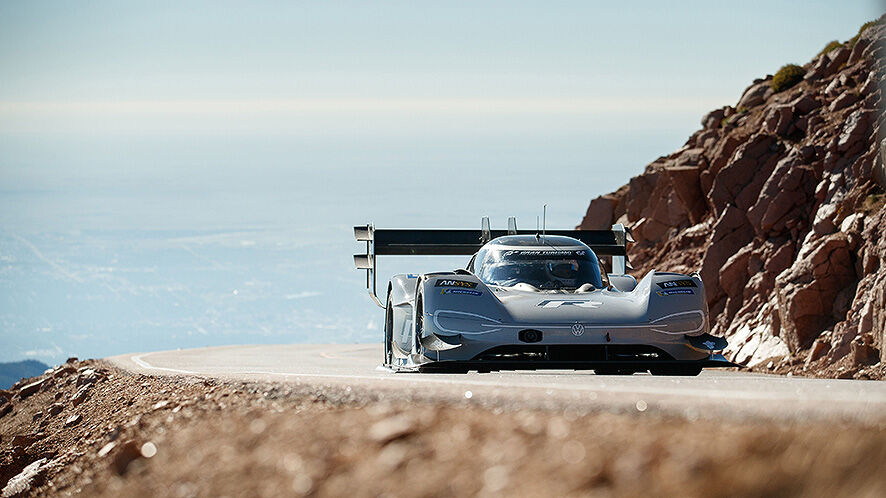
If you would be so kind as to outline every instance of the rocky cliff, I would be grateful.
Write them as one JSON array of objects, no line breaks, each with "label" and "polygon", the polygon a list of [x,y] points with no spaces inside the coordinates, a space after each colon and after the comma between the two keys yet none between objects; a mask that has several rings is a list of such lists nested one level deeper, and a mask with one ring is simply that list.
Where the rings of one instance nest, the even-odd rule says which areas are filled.
[{"label": "rocky cliff", "polygon": [[882,378],[886,356],[886,150],[883,103],[886,14],[878,21],[866,24],[855,38],[841,44],[835,42],[803,67],[793,66],[753,82],[735,105],[711,111],[682,148],[647,165],[645,171],[615,192],[592,199],[580,228],[603,228],[620,221],[631,228],[636,242],[631,249],[631,262],[638,278],[650,270],[700,272],[704,282],[714,333],[729,337],[728,355],[737,363],[780,371],[792,371],[839,377]]}]

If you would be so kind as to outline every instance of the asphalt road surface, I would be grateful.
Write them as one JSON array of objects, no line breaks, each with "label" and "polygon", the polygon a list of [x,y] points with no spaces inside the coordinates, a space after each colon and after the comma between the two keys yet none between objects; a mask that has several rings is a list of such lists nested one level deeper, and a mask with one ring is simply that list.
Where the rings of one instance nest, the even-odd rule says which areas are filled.
[{"label": "asphalt road surface", "polygon": [[810,420],[841,420],[886,426],[886,382],[800,378],[706,369],[699,377],[659,377],[643,374],[628,376],[596,376],[592,372],[556,371],[524,371],[481,374],[443,374],[393,373],[380,367],[381,345],[274,345],[221,347],[122,355],[106,359],[114,365],[133,372],[151,375],[193,376],[231,381],[292,383],[338,393],[346,392],[350,397],[399,401],[459,401],[513,409],[522,407],[568,409],[584,411],[647,412],[698,419],[730,418],[739,420],[761,418],[796,422]]}]

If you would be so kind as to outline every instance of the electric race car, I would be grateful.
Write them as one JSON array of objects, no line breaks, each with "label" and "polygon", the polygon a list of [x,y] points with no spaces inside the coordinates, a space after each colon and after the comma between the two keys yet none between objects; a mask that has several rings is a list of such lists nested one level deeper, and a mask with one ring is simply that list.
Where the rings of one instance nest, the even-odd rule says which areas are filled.
[{"label": "electric race car", "polygon": [[[355,255],[356,267],[366,271],[368,293],[385,312],[384,339],[384,365],[395,371],[443,371],[450,372],[552,369],[589,369],[598,374],[629,374],[647,371],[655,375],[698,375],[704,367],[736,366],[721,356],[728,341],[711,335],[703,284],[697,272],[689,275],[651,271],[638,282],[627,273],[626,247],[631,235],[622,225],[613,225],[612,230],[518,231],[512,217],[507,231],[490,230],[488,219],[484,218],[481,230],[379,230],[370,225],[355,227],[355,238],[366,243],[367,254]],[[464,269],[445,272],[394,275],[388,285],[385,302],[379,299],[376,289],[377,257],[381,255],[473,255]],[[597,255],[612,257],[607,273]]]}]

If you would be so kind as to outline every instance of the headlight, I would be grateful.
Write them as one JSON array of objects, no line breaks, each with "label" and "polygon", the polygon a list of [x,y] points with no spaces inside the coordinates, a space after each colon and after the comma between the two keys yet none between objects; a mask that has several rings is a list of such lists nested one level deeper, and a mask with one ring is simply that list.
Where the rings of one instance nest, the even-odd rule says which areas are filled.
[{"label": "headlight", "polygon": [[686,334],[690,334],[702,331],[705,327],[705,316],[703,312],[696,310],[695,311],[683,312],[665,316],[651,322],[654,330],[661,333],[679,335]]}]

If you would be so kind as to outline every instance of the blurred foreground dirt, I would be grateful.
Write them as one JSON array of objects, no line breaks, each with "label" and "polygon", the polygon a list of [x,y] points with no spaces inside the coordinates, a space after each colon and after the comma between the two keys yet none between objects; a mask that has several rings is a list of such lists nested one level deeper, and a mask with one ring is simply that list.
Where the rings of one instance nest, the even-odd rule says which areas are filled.
[{"label": "blurred foreground dirt", "polygon": [[507,410],[484,406],[474,397],[449,406],[380,399],[374,393],[287,384],[214,383],[193,378],[150,377],[131,374],[98,362],[72,362],[0,394],[7,401],[0,405],[0,483],[4,496],[62,495],[109,496],[359,496],[498,495],[521,496],[568,495],[673,495],[886,496],[886,428],[815,423],[789,424],[758,420],[743,422],[661,417],[638,405],[635,414],[600,413],[591,405],[584,411]]}]

